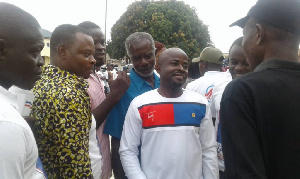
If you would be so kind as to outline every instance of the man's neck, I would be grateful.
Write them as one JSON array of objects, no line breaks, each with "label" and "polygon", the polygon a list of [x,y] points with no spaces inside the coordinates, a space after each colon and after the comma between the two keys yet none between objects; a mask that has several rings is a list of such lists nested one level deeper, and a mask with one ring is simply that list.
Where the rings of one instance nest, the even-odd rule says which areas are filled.
[{"label": "man's neck", "polygon": [[148,77],[141,77],[146,81],[153,87],[154,87],[154,75],[153,74]]},{"label": "man's neck", "polygon": [[162,84],[158,89],[158,93],[162,96],[168,98],[176,98],[180,97],[183,93],[183,91],[182,87],[172,88],[164,87]]},{"label": "man's neck", "polygon": [[135,73],[139,76],[144,80],[149,83],[153,88],[155,84],[154,83],[154,73],[151,73],[153,74],[147,77],[144,77],[140,75],[135,71]]},{"label": "man's neck", "polygon": [[265,61],[273,59],[278,59],[292,61],[298,61],[298,49],[296,48],[291,48],[293,47],[288,48],[286,47],[282,47],[283,49],[278,50],[278,48],[272,47],[274,48],[270,48],[267,50],[266,51],[263,58],[263,61]]}]

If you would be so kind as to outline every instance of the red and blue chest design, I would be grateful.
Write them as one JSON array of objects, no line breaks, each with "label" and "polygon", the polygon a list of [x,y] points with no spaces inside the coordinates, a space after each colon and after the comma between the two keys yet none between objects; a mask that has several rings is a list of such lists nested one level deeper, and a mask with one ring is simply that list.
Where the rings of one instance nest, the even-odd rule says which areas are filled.
[{"label": "red and blue chest design", "polygon": [[187,126],[192,126],[199,127],[202,119],[204,118],[206,110],[206,106],[205,104],[186,102],[180,102],[176,103],[172,102],[173,103],[155,103],[144,105],[138,108],[140,116],[142,120],[142,125],[144,129],[159,127],[166,127]]}]

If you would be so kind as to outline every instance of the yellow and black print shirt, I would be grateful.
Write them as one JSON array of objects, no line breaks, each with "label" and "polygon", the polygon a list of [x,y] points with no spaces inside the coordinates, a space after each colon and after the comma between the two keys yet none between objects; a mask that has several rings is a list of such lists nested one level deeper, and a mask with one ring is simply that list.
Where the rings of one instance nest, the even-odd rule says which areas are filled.
[{"label": "yellow and black print shirt", "polygon": [[91,126],[91,111],[90,100],[87,91],[88,85],[83,78],[81,78],[69,72],[60,69],[54,66],[49,65],[43,67],[42,79],[38,81],[33,89],[35,95],[35,99],[33,103],[31,115],[35,118],[34,128],[36,140],[39,151],[39,155],[42,161],[45,170],[49,178],[92,178],[91,165],[89,155],[89,133]]}]

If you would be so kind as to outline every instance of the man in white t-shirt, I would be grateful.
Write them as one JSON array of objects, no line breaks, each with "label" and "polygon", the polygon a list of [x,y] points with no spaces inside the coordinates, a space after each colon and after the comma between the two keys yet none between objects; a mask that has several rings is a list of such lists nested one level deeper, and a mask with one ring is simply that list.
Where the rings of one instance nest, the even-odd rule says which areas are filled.
[{"label": "man in white t-shirt", "polygon": [[13,5],[1,2],[0,5],[0,56],[0,97],[1,101],[0,106],[0,178],[18,179],[21,178],[29,179],[44,178],[43,172],[37,169],[36,165],[38,157],[38,152],[34,136],[28,124],[18,112],[17,97],[7,90],[14,85],[23,89],[28,90],[34,86],[36,80],[41,79],[41,67],[44,63],[44,62],[40,54],[44,46],[43,37],[41,33],[41,28],[38,22],[32,15]]},{"label": "man in white t-shirt", "polygon": [[[160,75],[160,88],[145,93],[135,98],[131,103],[126,115],[119,150],[123,167],[127,177],[130,179],[214,179],[218,178],[217,158],[215,136],[208,102],[204,97],[194,92],[181,89],[187,78],[188,58],[185,52],[178,48],[172,48],[164,51],[160,56],[158,62],[157,69]],[[139,153],[139,145],[141,148]],[[139,154],[141,159],[139,160]]]},{"label": "man in white t-shirt", "polygon": [[196,92],[206,97],[209,103],[211,100],[211,98],[214,86],[224,81],[228,78],[231,78],[231,75],[225,72],[221,72],[221,65],[224,58],[222,53],[219,49],[211,47],[206,47],[201,53],[199,59],[199,70],[202,77],[198,78],[198,79],[191,82],[187,85],[186,89]]}]

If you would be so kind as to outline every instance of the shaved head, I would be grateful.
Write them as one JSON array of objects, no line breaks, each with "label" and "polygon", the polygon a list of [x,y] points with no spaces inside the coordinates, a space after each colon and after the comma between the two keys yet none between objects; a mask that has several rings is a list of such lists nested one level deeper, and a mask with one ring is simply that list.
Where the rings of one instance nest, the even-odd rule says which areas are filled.
[{"label": "shaved head", "polygon": [[1,2],[0,5],[0,24],[1,22],[0,31],[0,39],[3,39],[9,42],[10,42],[11,39],[19,39],[19,42],[22,42],[23,40],[27,40],[27,36],[30,34],[34,36],[36,32],[32,31],[36,29],[36,30],[40,29],[40,25],[37,21],[32,15],[18,7],[7,3]]},{"label": "shaved head", "polygon": [[185,82],[187,78],[188,70],[188,57],[187,55],[182,49],[178,48],[169,48],[162,52],[160,56],[159,56],[157,68],[158,72],[160,75],[160,89],[159,87],[160,94],[166,97],[179,97],[182,93],[182,87]]},{"label": "shaved head", "polygon": [[44,46],[43,37],[41,33],[41,28],[38,22],[32,15],[16,6],[6,3],[1,2],[0,5],[0,74],[0,85],[7,89],[11,86],[14,85],[24,89],[31,89],[33,86],[36,80],[40,79],[41,71],[41,67],[44,63],[44,62],[40,54]]},{"label": "shaved head", "polygon": [[187,55],[182,49],[178,48],[170,48],[168,49],[167,49],[161,53],[158,59],[158,65],[161,65],[166,59],[171,58],[178,55],[179,54],[184,54],[188,59]]}]

